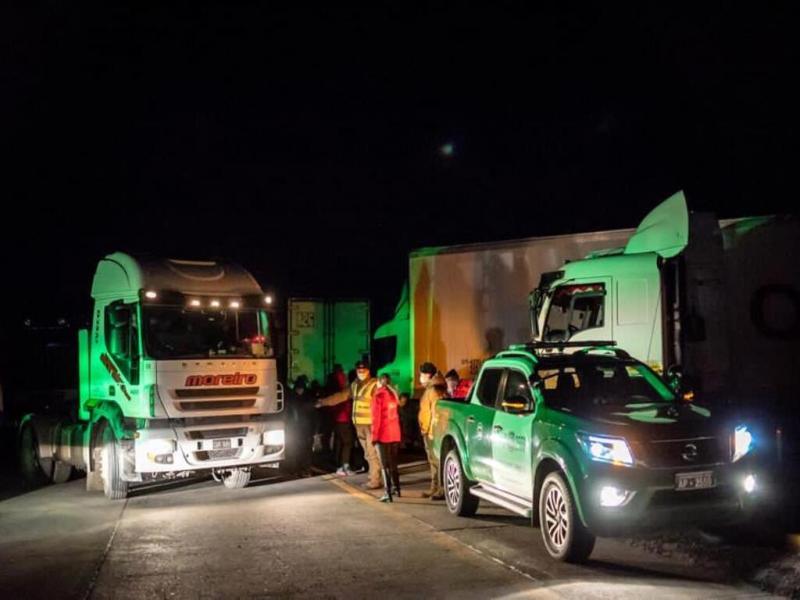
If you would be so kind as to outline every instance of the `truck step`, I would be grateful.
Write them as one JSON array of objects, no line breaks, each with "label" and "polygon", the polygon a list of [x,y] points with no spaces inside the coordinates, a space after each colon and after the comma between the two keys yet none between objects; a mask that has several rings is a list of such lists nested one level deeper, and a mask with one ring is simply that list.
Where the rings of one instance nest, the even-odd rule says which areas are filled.
[{"label": "truck step", "polygon": [[531,517],[533,511],[533,507],[531,502],[508,493],[493,487],[486,484],[479,484],[470,488],[470,494],[486,500],[503,508],[527,518]]}]

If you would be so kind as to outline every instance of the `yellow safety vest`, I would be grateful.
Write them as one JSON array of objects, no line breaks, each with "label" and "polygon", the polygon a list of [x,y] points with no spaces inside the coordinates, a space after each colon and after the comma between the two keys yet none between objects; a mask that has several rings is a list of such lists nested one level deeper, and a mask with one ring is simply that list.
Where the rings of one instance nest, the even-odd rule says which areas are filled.
[{"label": "yellow safety vest", "polygon": [[351,384],[351,393],[353,400],[353,409],[352,418],[355,425],[372,425],[371,405],[375,389],[377,385],[377,381],[374,377],[363,382],[356,381]]}]

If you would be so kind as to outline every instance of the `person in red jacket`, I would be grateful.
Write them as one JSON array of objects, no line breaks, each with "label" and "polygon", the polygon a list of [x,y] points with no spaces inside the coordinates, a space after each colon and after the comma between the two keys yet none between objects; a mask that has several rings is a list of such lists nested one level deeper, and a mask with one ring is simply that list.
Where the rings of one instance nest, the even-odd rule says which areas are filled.
[{"label": "person in red jacket", "polygon": [[399,398],[395,389],[391,387],[391,381],[388,375],[383,374],[378,377],[378,388],[373,399],[371,408],[372,416],[372,441],[377,449],[381,464],[385,490],[384,495],[380,498],[380,502],[392,502],[392,493],[400,497],[400,484],[397,457],[401,434],[399,411]]}]

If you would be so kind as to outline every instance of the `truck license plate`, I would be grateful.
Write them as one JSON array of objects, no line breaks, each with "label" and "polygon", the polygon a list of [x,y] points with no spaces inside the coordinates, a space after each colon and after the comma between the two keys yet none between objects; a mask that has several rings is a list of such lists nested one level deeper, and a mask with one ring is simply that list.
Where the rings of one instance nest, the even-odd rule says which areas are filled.
[{"label": "truck license plate", "polygon": [[704,472],[682,473],[675,474],[675,490],[680,491],[713,488],[715,483],[712,471],[702,471]]},{"label": "truck license plate", "polygon": [[214,450],[223,449],[231,449],[231,439],[221,439],[219,440],[213,440],[213,444],[212,446]]}]

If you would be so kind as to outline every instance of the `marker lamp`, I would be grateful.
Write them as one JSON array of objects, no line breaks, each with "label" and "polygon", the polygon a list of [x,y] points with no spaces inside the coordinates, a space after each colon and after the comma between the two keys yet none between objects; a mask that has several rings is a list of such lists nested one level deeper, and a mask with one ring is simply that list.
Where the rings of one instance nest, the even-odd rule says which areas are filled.
[{"label": "marker lamp", "polygon": [[624,439],[586,434],[579,434],[578,438],[584,450],[592,460],[618,465],[633,466],[634,462],[629,446]]}]

